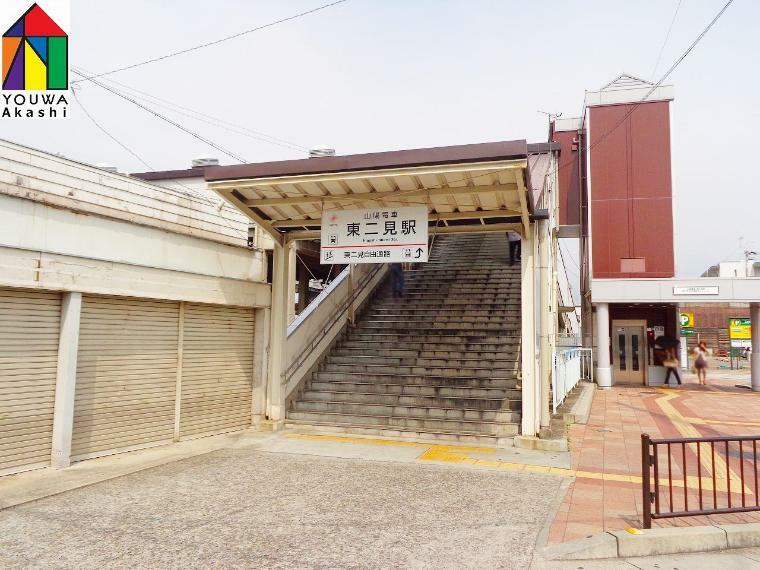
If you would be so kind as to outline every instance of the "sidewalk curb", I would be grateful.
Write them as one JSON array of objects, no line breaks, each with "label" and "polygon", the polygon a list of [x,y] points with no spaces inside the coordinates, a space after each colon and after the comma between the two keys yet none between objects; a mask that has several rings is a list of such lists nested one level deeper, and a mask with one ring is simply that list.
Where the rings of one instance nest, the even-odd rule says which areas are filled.
[{"label": "sidewalk curb", "polygon": [[580,424],[587,424],[591,409],[596,388],[596,385],[592,382],[585,381],[580,383],[582,391],[577,400],[572,407],[568,414],[572,416],[573,423]]},{"label": "sidewalk curb", "polygon": [[736,548],[760,547],[760,523],[748,523],[688,527],[644,529],[633,533],[629,531],[611,531],[581,539],[546,547],[542,551],[543,557],[548,560],[576,560],[620,558],[718,551]]},{"label": "sidewalk curb", "polygon": [[522,449],[535,450],[554,452],[565,452],[569,451],[568,442],[567,437],[551,439],[542,439],[538,437],[517,435],[518,436],[514,436],[513,443],[514,447]]}]

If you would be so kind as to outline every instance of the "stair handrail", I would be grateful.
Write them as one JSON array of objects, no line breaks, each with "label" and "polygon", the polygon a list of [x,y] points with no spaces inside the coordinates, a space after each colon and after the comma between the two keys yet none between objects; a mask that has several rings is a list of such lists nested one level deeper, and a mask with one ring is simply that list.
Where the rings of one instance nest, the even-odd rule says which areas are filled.
[{"label": "stair handrail", "polygon": [[[305,346],[285,371],[284,378],[286,383],[291,379],[295,371],[299,369],[312,353],[333,326],[339,321],[368,284],[384,266],[383,264],[377,264],[368,272],[362,278],[354,288],[353,292],[341,303],[326,324],[312,336]],[[328,298],[330,293],[335,289],[333,288],[319,301],[320,303]],[[343,272],[349,272],[348,266]],[[311,303],[316,304],[317,299]]]}]

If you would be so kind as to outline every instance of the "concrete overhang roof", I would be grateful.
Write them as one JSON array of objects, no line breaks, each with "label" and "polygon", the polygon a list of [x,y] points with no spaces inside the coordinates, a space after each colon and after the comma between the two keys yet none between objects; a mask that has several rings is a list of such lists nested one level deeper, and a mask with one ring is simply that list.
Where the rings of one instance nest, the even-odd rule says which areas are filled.
[{"label": "concrete overhang roof", "polygon": [[399,206],[424,204],[428,207],[431,232],[441,233],[518,230],[530,223],[533,204],[528,166],[529,154],[556,152],[552,145],[528,145],[524,140],[397,151],[206,168],[208,186],[279,240],[286,233],[291,239],[319,237],[323,210]]},{"label": "concrete overhang roof", "polygon": [[760,278],[690,278],[648,279],[631,278],[627,279],[591,279],[591,303],[598,303],[719,303],[735,302],[744,303],[760,301]]}]

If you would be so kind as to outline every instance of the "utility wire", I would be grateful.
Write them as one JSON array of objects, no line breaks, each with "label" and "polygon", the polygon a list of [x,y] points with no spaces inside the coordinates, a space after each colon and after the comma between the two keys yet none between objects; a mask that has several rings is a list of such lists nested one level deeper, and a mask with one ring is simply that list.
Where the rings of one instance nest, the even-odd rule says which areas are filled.
[{"label": "utility wire", "polygon": [[570,295],[570,299],[574,307],[576,306],[575,304],[572,285],[570,281],[569,277],[567,273],[567,267],[564,258],[561,246],[558,249],[562,263],[568,288]]},{"label": "utility wire", "polygon": [[[668,70],[647,92],[639,101],[634,104],[616,124],[589,145],[588,151],[594,148],[621,126],[649,97],[672,73],[691,52],[715,24],[734,1],[729,0],[691,44],[671,66]],[[447,185],[459,182],[468,182],[479,177],[496,174],[511,169],[509,168],[503,168],[464,177],[457,180],[448,180]],[[349,195],[346,200],[357,201],[372,201],[373,197],[365,197],[361,195]],[[575,163],[575,159],[570,159],[557,167],[557,172]],[[411,193],[418,192],[416,188],[394,194],[393,199]]]},{"label": "utility wire", "polygon": [[76,90],[72,90],[75,99],[79,106],[87,117],[96,127],[113,141],[130,154],[149,169],[152,170],[154,169],[134,151],[123,143],[113,135],[110,133],[92,116],[79,98]]},{"label": "utility wire", "polygon": [[[107,130],[92,116],[82,103],[74,89],[73,91],[74,97],[82,110],[91,122],[102,132],[121,147],[128,152],[150,170],[156,169],[148,163],[139,155]],[[210,198],[196,191],[180,182],[174,182],[179,186],[187,193],[209,204],[214,208],[218,208],[220,203],[224,206],[225,202],[216,203]],[[228,228],[247,238],[247,234],[241,230],[230,225],[229,220],[223,216],[221,211],[219,211],[219,216]]]},{"label": "utility wire", "polygon": [[[97,80],[92,79],[93,83],[119,97],[126,100],[179,129],[241,163],[247,163],[246,159],[239,156],[219,145],[160,113],[141,103],[129,96],[116,89]],[[83,77],[85,75],[73,68],[72,71],[78,75]]]},{"label": "utility wire", "polygon": [[[623,124],[638,107],[645,103],[648,98],[671,74],[689,54],[714,25],[733,2],[735,0],[729,0],[707,26],[699,35],[679,58],[675,61],[664,75],[649,90],[642,99],[637,102],[615,125],[601,136],[589,146],[589,151],[599,144]],[[573,163],[570,160],[566,165]]]},{"label": "utility wire", "polygon": [[115,69],[89,76],[82,76],[82,79],[73,81],[71,85],[85,81],[92,81],[97,78],[132,69],[167,59],[218,44],[281,24],[290,21],[309,15],[345,2],[348,0],[337,0],[330,3],[277,20],[269,23],[209,42],[173,52],[167,54]]},{"label": "utility wire", "polygon": [[[267,143],[299,151],[307,151],[308,147],[258,131],[225,120],[156,96],[112,79],[104,79],[109,83],[114,84],[129,92],[140,94],[144,96],[132,95],[137,99],[172,110],[177,113],[220,128]],[[83,72],[91,74],[81,66],[77,68]]]},{"label": "utility wire", "polygon": [[668,42],[673,26],[675,22],[681,6],[683,0],[679,0],[675,11],[672,18],[665,37],[664,41],[659,51],[655,65],[650,76],[650,77],[654,78],[656,71],[658,67],[664,50]]}]

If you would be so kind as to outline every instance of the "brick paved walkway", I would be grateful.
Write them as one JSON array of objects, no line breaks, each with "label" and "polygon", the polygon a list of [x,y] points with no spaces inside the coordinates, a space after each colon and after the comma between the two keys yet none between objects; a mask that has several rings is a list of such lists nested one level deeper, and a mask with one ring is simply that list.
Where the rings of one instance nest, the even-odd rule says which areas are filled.
[{"label": "brick paved walkway", "polygon": [[[638,387],[621,387],[596,391],[588,424],[571,426],[569,433],[573,468],[582,472],[605,474],[596,478],[578,476],[574,481],[550,529],[549,542],[554,543],[576,539],[606,531],[642,527],[641,488],[641,432],[654,437],[694,437],[720,435],[760,435],[760,395],[735,385],[749,385],[748,370],[736,372],[712,369],[707,388],[699,386],[694,375],[685,374],[683,386],[677,389]],[[703,517],[691,517],[653,521],[656,526],[706,525],[715,522],[760,522],[760,512]],[[698,504],[697,477],[688,480],[688,498],[692,505]],[[691,474],[697,461],[695,444],[688,452],[687,463]],[[683,506],[682,487],[674,492],[674,506]],[[681,460],[674,460],[674,477],[681,475]],[[754,489],[745,489],[747,501],[755,502]],[[725,467],[722,481],[716,485],[716,489],[725,489]],[[732,462],[731,471],[738,473],[739,467]],[[717,493],[719,502],[726,497],[726,493]],[[660,496],[667,506],[667,493]],[[734,500],[741,501],[741,495],[733,494]],[[739,457],[738,449],[730,455]],[[737,475],[730,479],[737,482]]]}]

